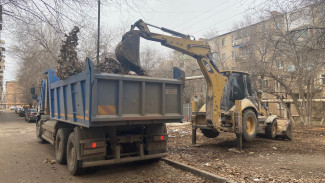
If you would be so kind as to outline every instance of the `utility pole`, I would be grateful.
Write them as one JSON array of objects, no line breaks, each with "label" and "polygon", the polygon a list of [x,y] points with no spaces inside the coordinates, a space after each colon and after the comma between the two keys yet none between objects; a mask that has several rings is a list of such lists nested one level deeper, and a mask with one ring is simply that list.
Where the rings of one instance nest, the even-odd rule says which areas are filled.
[{"label": "utility pole", "polygon": [[98,32],[97,47],[97,65],[99,65],[99,53],[100,39],[100,0],[98,0]]}]

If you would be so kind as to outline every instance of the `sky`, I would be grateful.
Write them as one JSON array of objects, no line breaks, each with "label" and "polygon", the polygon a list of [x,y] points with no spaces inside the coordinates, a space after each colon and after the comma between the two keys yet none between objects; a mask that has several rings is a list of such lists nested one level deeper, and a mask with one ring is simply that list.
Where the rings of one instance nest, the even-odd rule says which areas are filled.
[{"label": "sky", "polygon": [[[129,26],[141,18],[146,22],[158,26],[167,28],[186,34],[193,35],[196,39],[203,38],[209,32],[219,33],[219,35],[233,30],[235,23],[242,21],[245,15],[253,13],[252,7],[256,7],[261,6],[265,0],[143,0],[141,4],[136,5],[132,4],[128,7],[119,7],[107,5],[101,7],[101,25],[109,27],[125,26]],[[15,80],[15,74],[17,71],[16,61],[8,55],[6,58],[4,76],[4,85],[6,81]],[[161,33],[160,31],[153,29],[150,31]],[[144,43],[147,44],[151,44],[154,46],[160,46],[153,43]],[[162,48],[161,50],[167,54],[166,49]],[[7,39],[4,35],[1,39]]]}]

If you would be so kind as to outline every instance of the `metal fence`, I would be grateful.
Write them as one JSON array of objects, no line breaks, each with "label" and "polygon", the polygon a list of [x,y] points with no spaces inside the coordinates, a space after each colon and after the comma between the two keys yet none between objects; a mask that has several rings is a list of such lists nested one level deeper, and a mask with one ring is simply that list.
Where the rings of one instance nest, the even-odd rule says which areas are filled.
[{"label": "metal fence", "polygon": [[187,104],[183,104],[183,117],[182,121],[191,121],[192,111],[192,105],[189,103],[185,103]]}]

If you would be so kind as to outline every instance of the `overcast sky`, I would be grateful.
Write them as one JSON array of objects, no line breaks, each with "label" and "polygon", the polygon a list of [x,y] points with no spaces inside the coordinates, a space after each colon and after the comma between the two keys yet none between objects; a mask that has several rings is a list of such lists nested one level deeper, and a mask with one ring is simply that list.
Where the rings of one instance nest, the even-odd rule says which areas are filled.
[{"label": "overcast sky", "polygon": [[[146,0],[144,4],[143,4],[126,9],[118,7],[114,7],[102,6],[101,15],[101,24],[109,27],[126,25],[130,25],[142,18],[145,22],[162,27],[168,28],[182,33],[189,34],[197,38],[204,38],[205,33],[213,31],[222,34],[231,31],[234,27],[234,23],[241,21],[246,14],[254,13],[250,9],[262,5],[264,0]],[[8,55],[6,58],[4,77],[4,81],[15,80],[16,67],[13,60]],[[6,40],[5,35],[1,38]],[[156,32],[152,28],[151,31]]]}]

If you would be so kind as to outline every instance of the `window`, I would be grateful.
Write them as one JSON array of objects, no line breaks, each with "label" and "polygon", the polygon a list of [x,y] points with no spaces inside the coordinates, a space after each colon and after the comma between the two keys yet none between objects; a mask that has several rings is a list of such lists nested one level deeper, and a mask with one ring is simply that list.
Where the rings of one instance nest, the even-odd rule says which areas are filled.
[{"label": "window", "polygon": [[321,81],[321,84],[324,85],[325,85],[325,74],[321,74],[321,79],[320,77]]},{"label": "window", "polygon": [[219,53],[217,52],[213,52],[212,55],[214,61],[219,61]]},{"label": "window", "polygon": [[245,83],[243,82],[247,82],[244,79],[244,75],[240,74],[232,74],[230,80],[230,82],[232,85],[230,93],[229,99],[234,102],[236,100],[241,100],[245,98]]},{"label": "window", "polygon": [[304,40],[302,39],[308,36],[308,29],[303,29],[305,30],[301,30],[293,31],[291,34],[293,42],[294,41],[296,41],[299,40],[297,41]]},{"label": "window", "polygon": [[283,87],[282,86],[279,82],[276,82],[276,91],[281,91]]},{"label": "window", "polygon": [[263,88],[268,88],[268,80],[263,80]]},{"label": "window", "polygon": [[225,46],[225,38],[222,38],[222,46]]},{"label": "window", "polygon": [[222,61],[226,61],[226,54],[224,52],[222,55]]},{"label": "window", "polygon": [[245,78],[247,86],[247,91],[249,96],[253,96],[253,92],[251,84],[251,81],[248,75],[246,75],[246,78]]},{"label": "window", "polygon": [[248,57],[250,52],[251,51],[247,48],[242,48],[241,51],[242,51],[242,55],[246,57]]},{"label": "window", "polygon": [[234,51],[232,51],[232,59],[236,59],[236,52]]},{"label": "window", "polygon": [[232,39],[232,44],[235,44],[235,36],[233,34]]},{"label": "window", "polygon": [[294,72],[295,70],[295,66],[291,64],[289,65],[287,65],[287,71],[290,72]]},{"label": "window", "polygon": [[278,30],[282,30],[282,21],[281,20],[277,20],[276,23],[276,27]]},{"label": "window", "polygon": [[284,109],[284,107],[282,103],[278,103],[277,105],[277,109],[280,110]]},{"label": "window", "polygon": [[279,61],[277,64],[277,68],[279,69],[283,69],[283,61]]}]

